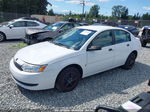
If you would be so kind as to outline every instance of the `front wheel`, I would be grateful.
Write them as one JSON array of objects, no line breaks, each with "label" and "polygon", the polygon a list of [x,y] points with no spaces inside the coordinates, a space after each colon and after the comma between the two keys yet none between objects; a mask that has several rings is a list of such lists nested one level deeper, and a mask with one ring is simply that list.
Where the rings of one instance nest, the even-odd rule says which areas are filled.
[{"label": "front wheel", "polygon": [[128,70],[132,68],[134,66],[137,55],[135,53],[131,53],[128,57],[125,64],[122,66],[122,68]]},{"label": "front wheel", "polygon": [[81,77],[81,73],[80,72],[77,68],[73,67],[69,67],[67,68],[66,68],[63,70],[62,71],[58,76],[56,82],[55,86],[56,88],[57,89],[62,92],[67,92],[71,91],[77,86],[79,81]]},{"label": "front wheel", "polygon": [[0,33],[0,42],[4,41],[5,39],[5,35],[2,33]]}]

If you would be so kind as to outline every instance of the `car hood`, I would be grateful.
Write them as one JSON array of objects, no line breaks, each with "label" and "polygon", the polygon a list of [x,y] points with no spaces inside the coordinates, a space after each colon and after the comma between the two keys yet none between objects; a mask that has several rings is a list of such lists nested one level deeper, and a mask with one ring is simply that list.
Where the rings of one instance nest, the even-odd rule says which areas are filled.
[{"label": "car hood", "polygon": [[10,28],[5,25],[1,25],[0,28],[1,29],[7,29]]},{"label": "car hood", "polygon": [[49,31],[47,30],[46,30],[38,28],[30,28],[26,29],[26,34],[30,35],[38,33],[47,32]]},{"label": "car hood", "polygon": [[14,58],[15,60],[18,59],[19,59],[25,62],[33,64],[44,64],[53,63],[57,61],[61,60],[65,58],[69,58],[69,55],[74,54],[76,51],[69,49],[67,49],[67,48],[55,45],[49,42],[43,42],[38,44],[37,44],[26,47],[22,49],[17,52]]}]

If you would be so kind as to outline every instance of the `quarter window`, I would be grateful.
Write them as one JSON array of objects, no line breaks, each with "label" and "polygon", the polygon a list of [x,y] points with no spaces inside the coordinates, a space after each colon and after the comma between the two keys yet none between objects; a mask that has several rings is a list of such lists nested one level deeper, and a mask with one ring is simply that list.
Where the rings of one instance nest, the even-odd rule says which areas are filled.
[{"label": "quarter window", "polygon": [[131,41],[131,38],[129,33],[124,31],[118,30],[114,31],[114,32],[116,44],[122,43],[125,42]]},{"label": "quarter window", "polygon": [[103,32],[96,36],[96,38],[92,41],[91,45],[92,43],[92,46],[103,47],[109,46],[113,44],[112,31],[107,31]]}]

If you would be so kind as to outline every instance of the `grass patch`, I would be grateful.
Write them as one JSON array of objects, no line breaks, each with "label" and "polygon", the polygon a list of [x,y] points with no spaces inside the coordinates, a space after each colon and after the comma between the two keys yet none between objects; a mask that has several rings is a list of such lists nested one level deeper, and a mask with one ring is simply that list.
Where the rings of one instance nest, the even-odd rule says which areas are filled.
[{"label": "grass patch", "polygon": [[23,48],[27,46],[27,44],[23,43],[18,43],[20,44],[13,45],[12,48]]}]

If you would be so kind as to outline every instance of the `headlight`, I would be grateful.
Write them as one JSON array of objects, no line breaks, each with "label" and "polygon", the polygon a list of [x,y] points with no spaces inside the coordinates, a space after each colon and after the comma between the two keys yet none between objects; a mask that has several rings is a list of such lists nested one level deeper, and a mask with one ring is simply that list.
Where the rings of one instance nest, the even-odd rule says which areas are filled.
[{"label": "headlight", "polygon": [[20,67],[22,68],[24,72],[29,72],[33,73],[42,72],[46,69],[47,65],[34,65],[26,63],[25,63]]}]

